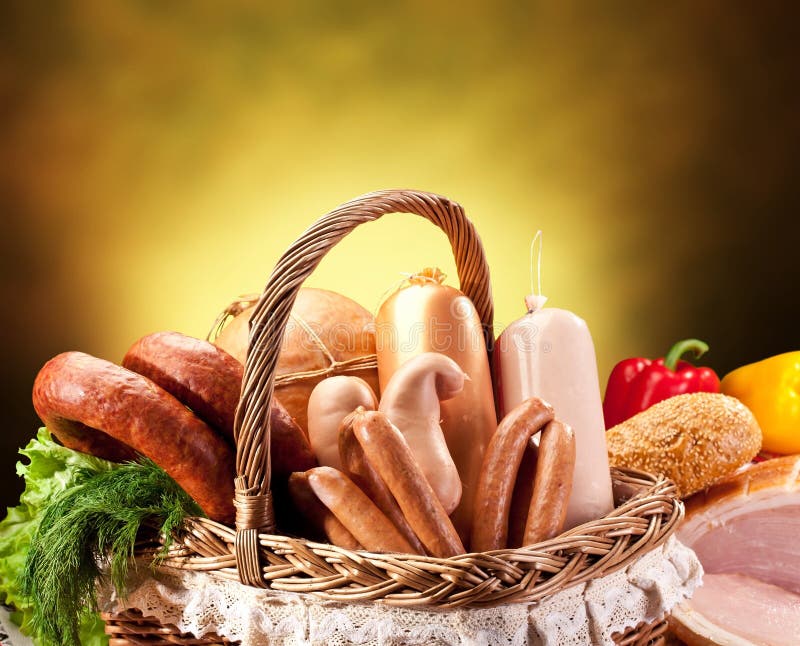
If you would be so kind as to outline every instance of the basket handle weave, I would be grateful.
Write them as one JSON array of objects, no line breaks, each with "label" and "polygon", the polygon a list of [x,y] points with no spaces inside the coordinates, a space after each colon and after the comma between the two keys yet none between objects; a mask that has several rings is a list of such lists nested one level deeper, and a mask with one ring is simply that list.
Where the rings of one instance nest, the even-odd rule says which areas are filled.
[{"label": "basket handle weave", "polygon": [[272,272],[250,320],[249,344],[240,399],[235,418],[235,436],[237,446],[235,492],[236,524],[235,552],[240,580],[247,585],[264,587],[258,555],[258,530],[273,533],[274,525],[270,487],[270,405],[273,393],[275,372],[285,329],[299,289],[328,251],[360,224],[373,221],[388,213],[410,213],[424,217],[442,229],[448,237],[454,254],[461,289],[473,302],[482,323],[488,347],[493,343],[493,305],[488,267],[481,242],[473,225],[466,217],[461,206],[439,195],[414,190],[388,190],[367,194],[345,203],[321,218],[300,236],[281,257]]}]

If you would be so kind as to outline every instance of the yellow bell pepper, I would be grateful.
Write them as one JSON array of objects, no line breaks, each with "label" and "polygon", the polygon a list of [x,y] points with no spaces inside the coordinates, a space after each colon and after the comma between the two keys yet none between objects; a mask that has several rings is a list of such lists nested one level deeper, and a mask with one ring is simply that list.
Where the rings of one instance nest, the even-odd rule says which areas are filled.
[{"label": "yellow bell pepper", "polygon": [[771,357],[739,368],[726,375],[721,382],[721,391],[725,394],[738,398],[753,412],[762,430],[763,436],[763,450],[780,454],[789,454],[800,453],[800,350]]}]

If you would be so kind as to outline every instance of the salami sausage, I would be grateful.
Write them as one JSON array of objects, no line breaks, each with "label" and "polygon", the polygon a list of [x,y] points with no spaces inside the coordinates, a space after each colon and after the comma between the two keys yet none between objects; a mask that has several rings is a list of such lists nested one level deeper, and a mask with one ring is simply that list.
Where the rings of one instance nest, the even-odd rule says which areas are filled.
[{"label": "salami sausage", "polygon": [[141,338],[132,345],[122,360],[122,366],[149,378],[191,409],[211,426],[223,432],[232,444],[235,412],[239,400],[243,371],[242,365],[228,353],[209,342],[175,332],[157,332]]}]

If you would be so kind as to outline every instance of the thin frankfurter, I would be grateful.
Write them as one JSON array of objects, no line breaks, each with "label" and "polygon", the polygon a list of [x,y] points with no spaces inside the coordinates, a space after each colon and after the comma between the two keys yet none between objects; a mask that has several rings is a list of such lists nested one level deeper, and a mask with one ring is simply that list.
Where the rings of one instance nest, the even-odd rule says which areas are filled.
[{"label": "thin frankfurter", "polygon": [[408,522],[394,497],[384,482],[366,458],[363,449],[355,436],[353,429],[353,422],[356,413],[363,413],[366,409],[360,408],[346,417],[340,426],[338,440],[340,456],[343,471],[361,488],[376,505],[393,523],[412,546],[412,553],[425,554],[425,549]]},{"label": "thin frankfurter", "polygon": [[359,550],[363,547],[336,517],[317,497],[309,485],[307,473],[295,472],[288,477],[288,490],[296,509],[301,513],[313,530],[325,536],[331,544],[351,550]]},{"label": "thin frankfurter", "polygon": [[522,545],[529,545],[555,537],[562,531],[567,513],[568,503],[572,490],[574,468],[576,457],[575,435],[570,426],[554,420],[543,429],[539,445],[537,470]]},{"label": "thin frankfurter", "polygon": [[526,445],[532,436],[554,418],[554,411],[547,403],[537,398],[529,398],[521,403],[503,418],[487,447],[479,477],[475,500],[471,540],[471,550],[483,552],[507,547],[509,513],[514,486]]},{"label": "thin frankfurter", "polygon": [[353,424],[354,434],[361,445],[368,460],[392,493],[408,522],[430,555],[438,557],[449,557],[464,553],[464,547],[452,523],[440,501],[424,476],[401,432],[393,426],[386,415],[376,410],[355,414]]},{"label": "thin frankfurter", "polygon": [[392,523],[365,494],[343,473],[331,467],[322,466],[311,469],[306,472],[310,488],[321,502],[327,507],[364,548],[370,551],[411,553],[412,547]]}]

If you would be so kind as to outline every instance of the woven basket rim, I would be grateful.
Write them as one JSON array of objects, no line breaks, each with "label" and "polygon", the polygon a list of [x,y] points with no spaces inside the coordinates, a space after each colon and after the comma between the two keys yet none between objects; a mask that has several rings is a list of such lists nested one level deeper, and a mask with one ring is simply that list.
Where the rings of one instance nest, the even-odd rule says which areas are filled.
[{"label": "woven basket rim", "polygon": [[[488,607],[510,603],[535,602],[571,586],[615,572],[666,542],[683,516],[684,509],[671,480],[637,471],[611,468],[619,503],[608,516],[580,525],[550,540],[528,546],[483,552],[471,552],[448,558],[408,554],[356,551],[303,538],[270,533],[258,533],[258,546],[265,586],[277,590],[313,594],[323,600],[358,602],[379,602],[394,606],[461,607]],[[204,571],[238,581],[235,557],[236,530],[218,522],[196,517],[187,520],[182,532],[159,567],[170,569]]]}]

